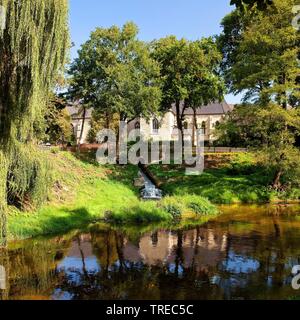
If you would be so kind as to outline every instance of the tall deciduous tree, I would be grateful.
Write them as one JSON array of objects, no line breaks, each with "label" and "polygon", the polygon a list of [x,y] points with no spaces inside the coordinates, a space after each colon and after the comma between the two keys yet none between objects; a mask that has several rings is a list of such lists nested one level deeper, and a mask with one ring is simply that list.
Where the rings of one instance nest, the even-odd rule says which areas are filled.
[{"label": "tall deciduous tree", "polygon": [[192,108],[193,112],[193,145],[196,145],[195,131],[198,130],[197,115],[197,109],[201,106],[209,104],[211,102],[224,100],[225,86],[223,80],[219,74],[219,69],[222,56],[215,43],[212,38],[209,38],[190,43],[185,54],[194,62],[189,64],[188,69],[190,74],[187,78],[188,96],[186,100],[186,105]]},{"label": "tall deciduous tree", "polygon": [[296,104],[300,97],[299,91],[300,87],[298,79],[300,72],[300,67],[298,59],[299,55],[300,33],[292,25],[292,21],[294,17],[292,9],[297,1],[293,0],[279,1],[281,0],[273,0],[273,5],[269,6],[263,11],[258,11],[254,9],[243,13],[236,11],[226,17],[223,21],[224,30],[220,38],[221,47],[223,48],[224,58],[223,68],[230,90],[234,93],[246,92],[245,99],[253,99],[266,104],[270,101],[276,100],[278,104],[285,108],[290,104]]},{"label": "tall deciduous tree", "polygon": [[126,23],[121,30],[115,26],[107,29],[101,28],[97,28],[91,35],[90,39],[83,45],[79,51],[79,56],[70,67],[71,83],[68,95],[74,99],[81,99],[83,105],[95,108],[96,112],[102,112],[105,116],[118,114],[120,120],[128,122],[139,116],[149,118],[157,111],[160,104],[161,94],[159,83],[159,67],[155,60],[151,58],[148,45],[137,39],[138,29],[136,25],[132,23]]},{"label": "tall deciduous tree", "polygon": [[[190,107],[195,110],[202,105],[217,100],[223,100],[224,88],[223,83],[218,73],[218,68],[222,58],[213,39],[210,38],[192,42],[184,39],[178,40],[173,35],[159,40],[153,43],[153,55],[160,65],[163,82],[162,88],[163,92],[162,107],[163,111],[169,109],[174,103],[176,107],[177,125],[180,132],[183,146],[184,134],[184,127],[183,125],[186,108]],[[194,118],[194,126],[196,126],[196,121]]]},{"label": "tall deciduous tree", "polygon": [[[37,120],[44,117],[46,102],[48,98],[48,94],[59,72],[64,64],[69,43],[68,32],[68,0],[45,0],[41,1],[31,0],[0,0],[0,5],[5,8],[6,17],[4,28],[0,30],[0,158],[1,162],[0,169],[0,239],[5,236],[5,213],[8,179],[12,176],[8,174],[11,163],[21,163],[18,148],[30,143],[34,140],[34,126]],[[24,177],[19,177],[25,183],[30,175],[27,171]],[[31,180],[31,186],[35,182]]]},{"label": "tall deciduous tree", "polygon": [[299,149],[295,147],[295,142],[299,132],[300,115],[296,108],[299,104],[300,98],[300,91],[299,76],[300,72],[299,57],[300,32],[293,27],[292,23],[294,16],[293,7],[299,1],[293,0],[273,0],[271,5],[260,11],[253,8],[246,11],[235,11],[223,20],[224,30],[219,40],[224,53],[223,70],[230,92],[237,93],[245,92],[245,100],[253,100],[256,105],[247,105],[239,108],[228,117],[227,122],[223,125],[223,133],[237,138],[236,132],[240,134],[241,142],[254,146],[263,164],[268,167],[275,169],[272,184],[274,188],[278,188],[282,182],[291,172],[299,171],[300,154]]}]

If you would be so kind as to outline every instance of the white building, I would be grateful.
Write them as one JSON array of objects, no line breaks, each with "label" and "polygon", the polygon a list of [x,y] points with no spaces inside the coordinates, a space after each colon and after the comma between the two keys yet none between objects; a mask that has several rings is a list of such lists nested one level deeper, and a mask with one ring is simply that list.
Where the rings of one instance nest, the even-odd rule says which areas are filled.
[{"label": "white building", "polygon": [[[88,143],[88,135],[91,128],[92,113],[92,109],[87,109],[84,118],[84,110],[79,106],[81,105],[76,105],[72,106],[66,107],[71,117],[71,124],[74,136],[75,136],[76,141],[80,143],[81,144]],[[82,137],[81,141],[79,141],[83,124],[84,122],[84,125]]]},{"label": "white building", "polygon": [[[174,106],[162,116],[158,117],[154,117],[147,121],[145,118],[138,118],[130,122],[128,126],[128,131],[135,129],[139,129],[144,138],[147,139],[155,140],[162,137],[164,141],[178,140],[177,130],[176,107]],[[198,127],[203,131],[206,142],[212,142],[216,139],[214,133],[215,128],[224,118],[227,113],[233,110],[234,106],[228,104],[225,101],[221,103],[214,103],[197,108],[196,113]],[[72,119],[72,125],[76,139],[79,139],[83,123],[83,109],[79,106],[67,107]],[[92,109],[87,109],[85,117],[85,121],[82,138],[80,143],[87,143],[88,134],[91,128]],[[190,107],[184,110],[184,129],[193,129],[194,118],[194,112]],[[181,105],[181,113],[183,109],[183,105]]]},{"label": "white building", "polygon": [[[178,140],[178,130],[174,130],[177,126],[176,107],[174,106],[161,117],[154,117],[148,121],[143,118],[138,118],[130,123],[128,130],[137,129],[138,127],[145,138],[154,140],[161,136],[165,141]],[[225,101],[221,103],[214,103],[204,106],[202,106],[196,109],[196,115],[198,128],[203,132],[206,142],[212,142],[217,139],[214,135],[214,131],[216,127],[224,118],[227,113],[233,110],[234,106],[228,104]],[[184,129],[189,129],[193,130],[194,124],[194,114],[193,109],[187,107],[184,111]],[[183,109],[183,103],[180,108],[182,114]]]}]

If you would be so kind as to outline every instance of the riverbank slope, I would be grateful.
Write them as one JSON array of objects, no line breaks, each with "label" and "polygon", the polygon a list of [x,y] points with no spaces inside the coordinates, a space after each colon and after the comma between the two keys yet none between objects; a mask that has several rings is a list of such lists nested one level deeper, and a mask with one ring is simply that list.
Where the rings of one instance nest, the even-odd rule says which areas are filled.
[{"label": "riverbank slope", "polygon": [[141,201],[139,197],[139,188],[134,186],[134,180],[138,175],[138,166],[101,166],[82,155],[78,156],[68,152],[63,152],[55,150],[45,151],[52,166],[53,176],[53,188],[49,193],[48,203],[38,209],[28,207],[22,210],[10,206],[8,221],[9,240],[20,239],[43,235],[63,233],[76,228],[82,228],[88,224],[103,220],[116,224],[136,224],[140,225],[165,221],[176,221],[182,218],[187,219],[206,219],[210,215],[215,216],[218,212],[217,208],[204,198],[191,195],[179,195],[175,197],[169,196],[158,202],[152,201]]},{"label": "riverbank slope", "polygon": [[300,188],[294,185],[284,184],[281,189],[276,191],[270,187],[274,176],[273,171],[262,167],[256,163],[255,155],[250,153],[231,153],[227,154],[207,154],[205,162],[205,170],[203,174],[196,176],[190,176],[185,174],[185,167],[178,165],[152,165],[148,168],[161,183],[161,187],[165,194],[170,194],[174,196],[179,195],[192,193],[206,198],[215,204],[254,204],[277,203],[290,203],[299,202],[300,198]]}]

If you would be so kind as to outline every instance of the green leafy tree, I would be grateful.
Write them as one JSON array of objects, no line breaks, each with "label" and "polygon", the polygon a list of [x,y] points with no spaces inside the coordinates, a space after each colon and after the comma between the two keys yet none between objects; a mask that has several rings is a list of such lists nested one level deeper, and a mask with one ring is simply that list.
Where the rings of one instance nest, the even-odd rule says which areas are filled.
[{"label": "green leafy tree", "polygon": [[261,145],[262,141],[261,133],[257,129],[256,122],[257,114],[260,108],[259,106],[251,105],[246,103],[241,105],[236,105],[233,111],[229,112],[225,117],[224,121],[223,121],[217,126],[215,134],[218,138],[217,144],[225,146],[224,145],[237,148],[242,147],[246,148],[251,147],[256,147]]},{"label": "green leafy tree", "polygon": [[298,60],[299,54],[300,32],[294,29],[291,22],[294,16],[292,9],[296,2],[295,0],[285,0],[287,1],[274,0],[272,6],[268,6],[266,10],[262,11],[251,10],[245,13],[236,11],[223,19],[223,26],[224,30],[219,40],[223,49],[224,58],[223,69],[230,91],[236,94],[245,92],[245,100],[253,99],[263,104],[267,104],[271,101],[275,101],[286,109],[289,105],[296,105],[299,101],[300,96],[299,91],[300,87],[299,80],[300,68]]},{"label": "green leafy tree", "polygon": [[44,139],[49,142],[53,144],[57,144],[61,143],[64,144],[69,142],[70,143],[72,139],[71,117],[66,107],[66,102],[62,99],[54,95],[53,94],[53,99],[49,102],[45,117],[46,126],[45,135]]},{"label": "green leafy tree", "polygon": [[300,110],[297,108],[287,110],[276,104],[270,104],[263,108],[258,105],[253,105],[245,104],[236,107],[234,111],[228,114],[224,122],[220,124],[217,130],[217,134],[221,140],[226,142],[230,145],[240,147],[240,146],[249,147],[257,153],[257,162],[273,171],[273,178],[271,175],[270,183],[274,189],[280,189],[291,184],[299,186],[300,170],[300,151],[295,145],[295,141],[300,132]]},{"label": "green leafy tree", "polygon": [[256,7],[260,10],[264,10],[270,5],[273,3],[273,0],[231,0],[231,5],[235,5],[239,8],[242,9],[246,9]]},{"label": "green leafy tree", "polygon": [[163,85],[162,86],[163,96],[161,110],[163,111],[168,110],[174,103],[176,107],[177,126],[180,131],[183,145],[184,134],[184,116],[186,108],[190,107],[194,109],[194,125],[197,129],[197,124],[195,114],[198,107],[209,102],[223,99],[224,88],[223,83],[218,74],[218,68],[222,58],[213,39],[210,38],[192,42],[185,39],[178,40],[175,36],[171,36],[158,40],[153,43],[153,55],[160,65]]},{"label": "green leafy tree", "polygon": [[115,132],[117,132],[119,124],[119,115],[117,114],[103,114],[103,112],[99,112],[95,109],[92,113],[91,124],[90,122],[91,128],[88,134],[88,142],[93,143],[97,142],[97,135],[100,130],[105,129],[110,129],[114,131]]},{"label": "green leafy tree", "polygon": [[139,116],[149,118],[156,113],[160,104],[161,94],[159,82],[159,67],[155,60],[151,58],[148,45],[141,41],[137,40],[138,29],[136,25],[129,22],[124,25],[122,30],[115,26],[107,29],[101,28],[97,28],[91,35],[90,39],[83,45],[79,51],[79,56],[72,64],[69,72],[72,78],[68,95],[74,99],[80,99],[83,105],[94,108],[99,113],[103,113],[104,116],[119,114],[119,120],[129,122]]},{"label": "green leafy tree", "polygon": [[0,5],[5,8],[6,16],[4,28],[0,30],[0,242],[6,235],[6,211],[8,188],[16,194],[21,195],[27,190],[41,195],[42,191],[40,187],[48,185],[41,182],[46,177],[42,171],[43,164],[31,145],[35,143],[35,124],[45,117],[45,109],[49,96],[49,92],[53,87],[56,79],[63,69],[69,44],[68,19],[68,0],[43,0],[45,1],[25,0],[20,1],[12,0],[0,0]]},{"label": "green leafy tree", "polygon": [[227,84],[231,92],[236,93],[245,92],[245,101],[253,100],[255,104],[247,104],[238,108],[227,116],[225,123],[220,126],[221,137],[234,144],[240,143],[254,148],[262,164],[268,168],[273,169],[274,176],[271,180],[273,188],[277,189],[281,187],[287,176],[294,184],[298,184],[299,160],[299,149],[295,148],[297,138],[299,134],[299,124],[300,120],[299,113],[296,108],[299,104],[300,94],[299,77],[300,71],[299,58],[299,32],[293,28],[292,23],[294,16],[292,8],[298,2],[294,0],[274,0],[272,4],[260,12],[254,8],[243,12],[236,10],[222,21],[224,30],[218,41],[223,49],[223,62],[222,66]]},{"label": "green leafy tree", "polygon": [[219,69],[222,56],[215,43],[212,38],[199,40],[190,44],[183,54],[192,61],[187,68],[188,72],[186,84],[188,89],[188,96],[185,104],[193,110],[193,145],[196,145],[195,130],[198,130],[197,115],[197,110],[200,106],[209,104],[211,102],[224,100],[225,86],[223,80],[219,74]]}]

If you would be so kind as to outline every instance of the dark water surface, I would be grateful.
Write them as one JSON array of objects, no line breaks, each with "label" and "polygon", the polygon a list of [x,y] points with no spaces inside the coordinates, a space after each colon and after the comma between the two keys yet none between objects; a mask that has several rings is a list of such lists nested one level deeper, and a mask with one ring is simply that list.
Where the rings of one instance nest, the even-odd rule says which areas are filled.
[{"label": "dark water surface", "polygon": [[223,214],[203,225],[180,229],[159,227],[119,229],[103,225],[92,226],[88,231],[71,233],[60,237],[29,240],[10,244],[8,250],[0,253],[0,263],[5,269],[6,281],[2,281],[2,287],[6,285],[6,290],[0,290],[1,299],[198,299],[295,299],[300,297],[300,292],[291,287],[292,276],[291,272],[293,265],[300,265],[300,206],[269,206],[257,207],[245,206],[233,207],[222,207]]}]

